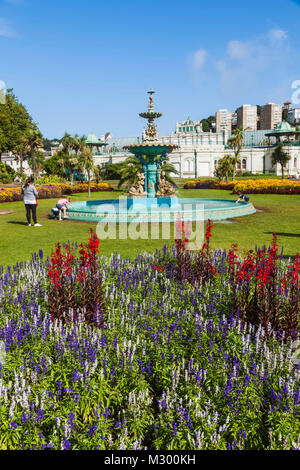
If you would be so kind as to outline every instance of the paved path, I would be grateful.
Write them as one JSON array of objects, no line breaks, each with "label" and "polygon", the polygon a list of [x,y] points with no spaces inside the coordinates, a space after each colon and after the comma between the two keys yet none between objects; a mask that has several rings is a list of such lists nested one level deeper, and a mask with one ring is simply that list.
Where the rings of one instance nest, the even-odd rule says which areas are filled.
[{"label": "paved path", "polygon": [[0,215],[4,215],[13,213],[15,211],[11,210],[0,210]]}]

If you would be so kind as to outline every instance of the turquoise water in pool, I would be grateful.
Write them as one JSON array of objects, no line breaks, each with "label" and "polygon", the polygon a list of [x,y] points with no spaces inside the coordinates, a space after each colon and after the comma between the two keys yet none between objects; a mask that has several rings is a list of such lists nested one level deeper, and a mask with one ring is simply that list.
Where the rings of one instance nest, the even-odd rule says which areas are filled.
[{"label": "turquoise water in pool", "polygon": [[170,197],[168,198],[124,198],[108,200],[90,201],[82,201],[73,203],[74,209],[68,210],[68,218],[75,220],[115,222],[173,222],[177,220],[180,214],[182,218],[193,221],[210,219],[213,220],[220,220],[252,214],[257,212],[251,202],[241,202],[236,205],[236,199],[231,200],[221,199],[185,198]]}]

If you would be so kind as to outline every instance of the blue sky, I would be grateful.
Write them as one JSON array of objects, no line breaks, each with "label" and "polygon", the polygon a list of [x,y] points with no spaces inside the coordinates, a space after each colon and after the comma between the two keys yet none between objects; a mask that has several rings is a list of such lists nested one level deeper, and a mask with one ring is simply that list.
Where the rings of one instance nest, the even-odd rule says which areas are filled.
[{"label": "blue sky", "polygon": [[7,88],[13,88],[20,100],[25,104],[47,138],[60,137],[65,132],[84,134],[94,132],[99,136],[108,131],[119,137],[140,135],[144,127],[144,120],[137,115],[147,107],[147,90],[151,87],[156,90],[155,107],[164,114],[158,124],[159,134],[174,132],[176,121],[181,121],[190,116],[195,120],[204,118],[221,108],[235,109],[243,103],[260,104],[270,101],[276,102],[291,101],[294,90],[291,85],[300,78],[300,54],[299,35],[300,1],[282,0],[254,0],[250,2],[215,0],[211,2],[199,0],[154,0],[150,1],[124,0],[0,0],[0,81],[5,81]]}]

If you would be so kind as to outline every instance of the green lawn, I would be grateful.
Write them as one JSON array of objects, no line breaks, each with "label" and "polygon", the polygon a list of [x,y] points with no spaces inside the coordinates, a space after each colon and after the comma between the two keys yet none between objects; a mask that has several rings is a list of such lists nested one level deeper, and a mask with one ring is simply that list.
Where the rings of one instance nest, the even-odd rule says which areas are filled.
[{"label": "green lawn", "polygon": [[[294,256],[300,249],[300,195],[251,195],[251,201],[259,211],[253,215],[233,219],[231,223],[215,222],[211,244],[212,248],[228,248],[234,243],[238,243],[240,250],[251,249],[256,246],[269,245],[272,238],[272,233],[276,231],[286,256]],[[56,242],[76,241],[80,243],[87,240],[90,227],[97,227],[94,223],[49,220],[47,216],[50,210],[55,204],[57,200],[39,200],[38,213],[38,221],[43,227],[27,227],[24,204],[20,202],[0,204],[0,210],[9,209],[15,211],[11,214],[0,216],[0,265],[11,265],[29,259],[32,253],[42,249],[47,256],[54,247]],[[171,242],[162,240],[118,240],[101,240],[101,251],[105,256],[116,251],[126,257],[135,257],[138,253],[146,251],[154,251]],[[218,190],[180,190],[178,195],[182,197],[197,197],[237,199],[230,191]],[[116,191],[112,193],[101,192],[92,194],[92,199],[109,199],[118,197],[120,193]],[[73,201],[86,200],[88,194],[72,195]]]}]

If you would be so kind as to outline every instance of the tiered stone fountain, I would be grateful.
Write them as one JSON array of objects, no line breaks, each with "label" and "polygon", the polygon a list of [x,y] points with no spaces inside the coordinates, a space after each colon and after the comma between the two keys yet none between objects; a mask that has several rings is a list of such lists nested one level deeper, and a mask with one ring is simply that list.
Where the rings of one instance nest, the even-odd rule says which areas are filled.
[{"label": "tiered stone fountain", "polygon": [[138,174],[138,183],[129,190],[130,197],[118,200],[82,201],[73,204],[75,208],[68,211],[69,219],[105,222],[177,222],[179,215],[183,220],[200,221],[209,219],[220,220],[251,214],[256,211],[252,204],[243,202],[238,204],[233,200],[189,198],[176,198],[174,188],[166,181],[165,176],[160,170],[161,161],[175,149],[177,145],[159,142],[155,121],[163,115],[153,110],[153,90],[148,90],[149,100],[148,111],[139,115],[143,118],[147,119],[148,123],[142,143],[129,145],[124,147],[141,160],[143,173]]},{"label": "tiered stone fountain", "polygon": [[[143,166],[144,175],[139,175],[139,180],[136,187],[131,188],[130,194],[135,197],[141,197],[154,198],[158,196],[173,196],[175,192],[171,185],[168,185],[163,175],[160,175],[160,167],[161,159],[171,153],[178,146],[173,144],[167,144],[160,142],[157,137],[157,129],[154,121],[162,116],[162,113],[153,111],[153,98],[154,90],[148,90],[149,98],[148,111],[138,114],[143,118],[148,120],[148,123],[142,143],[129,145],[124,147],[140,159]],[[144,185],[144,190],[141,189]]]}]

